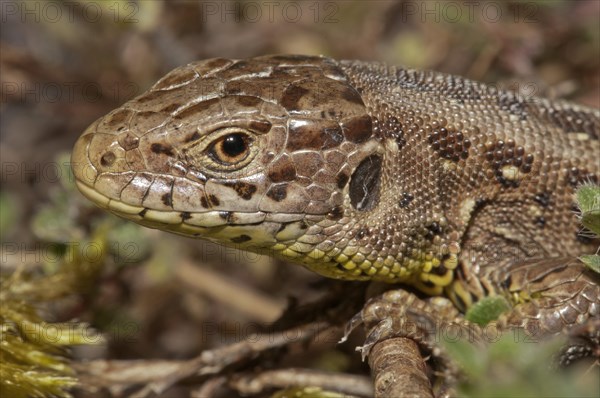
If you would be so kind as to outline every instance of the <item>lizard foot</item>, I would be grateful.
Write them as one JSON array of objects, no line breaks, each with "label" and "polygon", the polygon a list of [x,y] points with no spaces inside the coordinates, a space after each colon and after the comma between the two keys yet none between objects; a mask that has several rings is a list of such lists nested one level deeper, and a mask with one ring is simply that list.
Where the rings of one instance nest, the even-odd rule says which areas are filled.
[{"label": "lizard foot", "polygon": [[460,314],[449,300],[439,297],[434,297],[424,300],[405,290],[398,289],[388,291],[377,297],[370,299],[359,313],[355,315],[347,325],[344,340],[354,329],[362,324],[368,333],[363,345],[356,349],[361,352],[363,361],[370,355],[375,345],[390,338],[403,337],[413,340],[418,346],[424,358],[431,361],[434,372],[439,375],[443,375],[445,380],[456,380],[459,373],[455,366],[450,360],[444,350],[441,339],[450,338],[454,340],[468,336],[473,337],[475,341],[479,340],[475,330]]}]

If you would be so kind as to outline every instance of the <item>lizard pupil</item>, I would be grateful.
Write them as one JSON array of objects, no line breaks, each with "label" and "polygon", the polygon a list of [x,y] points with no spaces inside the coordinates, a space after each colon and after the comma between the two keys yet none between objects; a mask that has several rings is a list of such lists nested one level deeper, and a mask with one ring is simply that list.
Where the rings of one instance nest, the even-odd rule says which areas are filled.
[{"label": "lizard pupil", "polygon": [[222,149],[225,154],[230,157],[235,158],[247,150],[246,141],[243,135],[239,133],[231,134],[225,137],[222,144]]}]

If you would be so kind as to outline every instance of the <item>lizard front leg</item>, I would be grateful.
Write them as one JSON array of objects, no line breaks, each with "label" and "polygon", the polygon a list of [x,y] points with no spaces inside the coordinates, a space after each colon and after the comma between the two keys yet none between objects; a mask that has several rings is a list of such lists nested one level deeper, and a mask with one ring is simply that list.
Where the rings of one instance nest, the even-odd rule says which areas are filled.
[{"label": "lizard front leg", "polygon": [[514,306],[512,310],[500,316],[499,325],[503,328],[523,328],[530,338],[537,339],[567,331],[569,343],[559,357],[559,364],[566,365],[582,357],[597,355],[600,351],[600,276],[575,258],[550,258],[529,261],[514,265],[504,274],[498,271],[491,274],[492,281]]},{"label": "lizard front leg", "polygon": [[[498,331],[522,328],[529,340],[539,340],[564,332],[569,338],[567,345],[558,353],[557,364],[564,366],[587,356],[597,355],[600,351],[600,286],[597,275],[575,259],[563,258],[551,258],[518,263],[507,270],[494,272],[489,276],[491,284],[498,287],[496,295],[503,295],[513,305],[496,320],[493,326]],[[346,334],[362,323],[367,331],[366,343],[358,348],[365,359],[377,343],[395,337],[409,338],[417,343],[423,355],[431,359],[433,374],[442,385],[441,390],[448,389],[460,376],[460,371],[444,351],[442,340],[446,341],[462,339],[475,344],[480,344],[485,341],[485,333],[490,331],[469,322],[450,301],[442,297],[422,299],[407,290],[399,289],[388,291],[370,300],[348,325]]]}]

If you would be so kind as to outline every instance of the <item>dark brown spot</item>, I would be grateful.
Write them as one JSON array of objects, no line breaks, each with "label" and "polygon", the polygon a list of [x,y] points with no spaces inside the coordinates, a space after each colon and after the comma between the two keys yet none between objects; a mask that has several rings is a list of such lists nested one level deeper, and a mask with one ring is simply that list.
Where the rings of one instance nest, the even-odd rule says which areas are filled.
[{"label": "dark brown spot", "polygon": [[347,183],[349,179],[349,176],[346,174],[342,172],[336,176],[336,179],[337,187],[340,189],[344,188]]},{"label": "dark brown spot", "polygon": [[170,113],[171,113],[176,110],[177,110],[181,105],[182,104],[174,103],[166,106],[160,110],[161,112]]},{"label": "dark brown spot", "polygon": [[240,181],[235,182],[227,182],[222,185],[233,188],[240,197],[245,200],[250,200],[257,189],[255,185]]},{"label": "dark brown spot", "polygon": [[278,185],[273,185],[268,191],[266,194],[268,197],[277,202],[279,202],[285,199],[287,195],[287,191],[288,185],[286,184],[276,184]]},{"label": "dark brown spot", "polygon": [[161,200],[165,206],[172,207],[172,195],[170,192],[162,195]]},{"label": "dark brown spot", "polygon": [[243,234],[237,237],[231,238],[231,241],[238,244],[246,242],[251,240],[252,239],[250,236]]},{"label": "dark brown spot", "polygon": [[237,101],[240,105],[248,107],[254,107],[261,103],[261,99],[257,97],[253,96],[240,95],[242,96],[237,96]]},{"label": "dark brown spot", "polygon": [[357,232],[356,237],[356,239],[361,239],[365,237],[369,232],[367,228],[362,228]]},{"label": "dark brown spot", "polygon": [[271,130],[272,124],[268,121],[262,121],[254,120],[249,123],[249,127],[250,129],[259,133],[266,133]]},{"label": "dark brown spot", "polygon": [[543,228],[546,224],[546,219],[542,216],[540,216],[535,218],[535,224],[541,228]]},{"label": "dark brown spot", "polygon": [[442,263],[438,266],[431,269],[430,273],[441,276],[445,275],[448,270],[447,269]]},{"label": "dark brown spot", "polygon": [[355,89],[351,87],[347,87],[346,89],[342,91],[342,98],[349,102],[364,106],[364,103],[360,95]]},{"label": "dark brown spot", "polygon": [[228,82],[226,85],[225,90],[225,94],[228,95],[239,95],[243,93],[244,93],[244,85],[242,82],[234,81],[232,82]]},{"label": "dark brown spot", "polygon": [[342,206],[336,206],[331,209],[327,215],[327,218],[331,220],[338,220],[342,218],[344,214],[344,210]]},{"label": "dark brown spot", "polygon": [[174,154],[171,146],[168,146],[161,143],[153,143],[151,146],[151,151],[157,154],[163,154],[169,156],[173,156]]},{"label": "dark brown spot", "polygon": [[439,235],[442,231],[442,229],[438,222],[433,222],[425,227],[427,231],[425,237],[425,238],[429,240],[433,240],[435,236]]},{"label": "dark brown spot", "polygon": [[204,208],[209,208],[209,204],[208,201],[205,196],[203,196],[200,198],[201,206]]},{"label": "dark brown spot", "polygon": [[127,150],[131,150],[137,148],[139,144],[139,138],[136,136],[128,132],[122,135],[118,138],[119,142],[119,143],[123,149]]},{"label": "dark brown spot", "polygon": [[588,170],[584,168],[581,169],[576,167],[573,167],[566,170],[566,174],[567,180],[571,186],[576,187],[583,183],[588,182],[597,183],[598,177],[592,173],[588,172]]},{"label": "dark brown spot", "polygon": [[280,182],[291,181],[296,178],[296,170],[293,164],[289,158],[282,157],[270,166],[268,176],[272,182]]},{"label": "dark brown spot", "polygon": [[413,195],[407,192],[403,192],[402,195],[402,197],[399,203],[400,208],[404,208],[408,207],[414,198]]},{"label": "dark brown spot", "polygon": [[550,193],[546,192],[539,192],[534,198],[534,200],[543,207],[547,207],[549,205],[550,201]]},{"label": "dark brown spot", "polygon": [[208,198],[209,198],[209,201],[212,206],[217,206],[221,203],[220,202],[217,196],[213,194],[210,194]]},{"label": "dark brown spot", "polygon": [[219,211],[218,214],[220,218],[227,221],[227,223],[230,223],[232,219],[233,215],[233,213],[229,211]]},{"label": "dark brown spot", "polygon": [[139,212],[138,215],[143,218],[144,218],[146,214],[148,209],[145,208]]},{"label": "dark brown spot", "polygon": [[355,117],[342,123],[342,129],[343,133],[347,140],[357,143],[361,143],[367,141],[372,135],[372,118],[368,115],[361,115],[363,116]]},{"label": "dark brown spot", "polygon": [[286,110],[291,111],[295,111],[299,110],[298,103],[302,97],[310,92],[310,90],[292,84],[287,87],[283,93],[280,103]]},{"label": "dark brown spot", "polygon": [[210,108],[216,106],[220,102],[219,98],[215,98],[200,102],[196,104],[184,109],[180,112],[174,115],[174,118],[179,119],[184,119],[191,116],[202,113],[206,111]]},{"label": "dark brown spot", "polygon": [[344,140],[341,129],[338,123],[334,121],[326,120],[293,119],[289,121],[289,130],[288,139],[286,147],[294,151],[301,149],[329,149],[340,145]]},{"label": "dark brown spot", "polygon": [[188,137],[183,141],[187,143],[198,140],[201,137],[199,133],[196,131],[188,136]]},{"label": "dark brown spot", "polygon": [[109,151],[105,153],[104,153],[100,159],[100,162],[102,166],[107,167],[112,165],[116,159],[116,157],[114,153],[110,151]]},{"label": "dark brown spot", "polygon": [[365,211],[373,209],[376,205],[379,199],[379,193],[380,189],[382,158],[378,155],[371,155],[363,160],[357,167],[352,176],[350,183],[350,190],[349,192],[351,204],[354,208],[360,211]]},{"label": "dark brown spot", "polygon": [[190,212],[182,212],[181,211],[180,216],[183,221],[190,219],[192,216]]}]

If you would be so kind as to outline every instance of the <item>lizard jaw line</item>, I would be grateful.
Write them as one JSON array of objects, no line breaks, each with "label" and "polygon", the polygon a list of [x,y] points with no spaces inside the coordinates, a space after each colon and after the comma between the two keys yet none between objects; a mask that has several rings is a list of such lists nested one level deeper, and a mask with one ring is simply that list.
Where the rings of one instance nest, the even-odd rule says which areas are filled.
[{"label": "lizard jaw line", "polygon": [[126,219],[140,223],[150,227],[158,228],[168,226],[171,231],[190,235],[209,232],[213,230],[220,230],[228,226],[234,226],[257,225],[265,221],[276,223],[288,223],[304,219],[306,215],[299,213],[268,213],[260,211],[252,212],[245,212],[216,210],[200,212],[194,212],[174,210],[155,210],[143,206],[133,205],[124,202],[104,195],[83,182],[76,179],[76,184],[80,192],[87,198],[98,206]]}]

